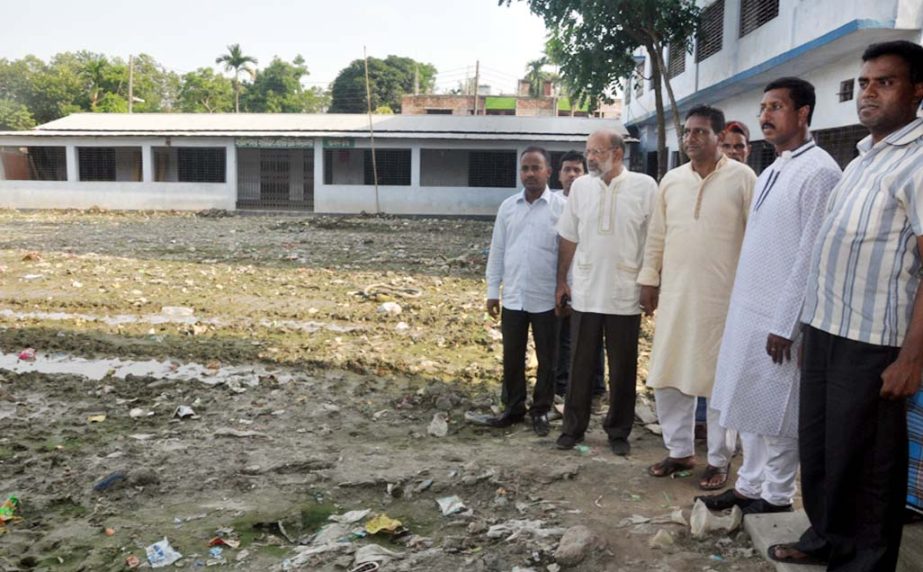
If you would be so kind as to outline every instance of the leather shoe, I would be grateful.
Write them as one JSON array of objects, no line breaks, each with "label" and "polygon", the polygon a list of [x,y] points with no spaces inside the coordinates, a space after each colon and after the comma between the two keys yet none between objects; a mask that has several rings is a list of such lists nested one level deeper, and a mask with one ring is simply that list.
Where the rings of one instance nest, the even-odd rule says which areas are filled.
[{"label": "leather shoe", "polygon": [[550,431],[549,419],[547,414],[532,415],[532,428],[536,435],[543,437],[548,435]]},{"label": "leather shoe", "polygon": [[495,428],[507,428],[515,424],[523,422],[525,416],[522,414],[517,415],[505,413],[498,416],[485,419],[485,425]]},{"label": "leather shoe", "polygon": [[768,502],[763,499],[756,499],[743,508],[742,506],[742,514],[745,515],[752,514],[771,513],[792,512],[793,508],[791,504],[781,505],[776,505]]},{"label": "leather shoe", "polygon": [[618,456],[626,456],[630,454],[631,447],[627,439],[623,438],[615,438],[613,439],[609,439],[609,446],[613,453]]},{"label": "leather shoe", "polygon": [[726,490],[720,494],[706,495],[700,495],[695,497],[696,500],[701,500],[708,510],[719,511],[730,509],[738,505],[742,510],[746,510],[746,507],[758,500],[738,496],[733,488]]},{"label": "leather shoe", "polygon": [[573,449],[577,444],[581,443],[584,439],[584,435],[577,436],[577,437],[562,433],[556,441],[556,445],[558,449],[565,450]]}]

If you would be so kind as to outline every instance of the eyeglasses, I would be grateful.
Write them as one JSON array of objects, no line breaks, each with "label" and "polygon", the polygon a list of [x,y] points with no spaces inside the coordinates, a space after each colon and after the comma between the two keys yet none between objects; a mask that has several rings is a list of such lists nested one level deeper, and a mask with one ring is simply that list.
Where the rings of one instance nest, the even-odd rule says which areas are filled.
[{"label": "eyeglasses", "polygon": [[612,150],[612,148],[606,148],[602,149],[594,148],[585,148],[585,156],[599,156],[607,152]]},{"label": "eyeglasses", "polygon": [[786,105],[776,102],[769,104],[761,104],[759,108],[759,112],[757,117],[762,114],[767,112],[770,113],[776,113],[786,109]]}]

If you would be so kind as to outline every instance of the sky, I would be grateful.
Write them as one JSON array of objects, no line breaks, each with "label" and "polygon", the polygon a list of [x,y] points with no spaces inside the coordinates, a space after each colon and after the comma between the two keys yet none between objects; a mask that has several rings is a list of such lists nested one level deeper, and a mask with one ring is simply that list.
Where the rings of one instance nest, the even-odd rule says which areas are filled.
[{"label": "sky", "polygon": [[211,66],[229,44],[239,43],[244,53],[258,58],[260,68],[277,55],[288,62],[301,53],[310,73],[303,83],[325,87],[353,60],[362,58],[364,46],[371,57],[398,55],[433,64],[438,69],[437,90],[445,90],[474,75],[475,61],[480,61],[481,83],[490,85],[494,93],[514,92],[517,78],[524,76],[526,63],[541,56],[546,33],[541,19],[529,13],[526,3],[514,0],[510,6],[498,6],[498,0],[230,0],[149,0],[141,3],[127,0],[96,0],[90,3],[67,0],[0,0],[3,28],[0,38],[0,58],[17,59],[32,53],[46,61],[58,52],[86,50],[127,59],[130,54],[147,53],[170,70],[180,73]]}]

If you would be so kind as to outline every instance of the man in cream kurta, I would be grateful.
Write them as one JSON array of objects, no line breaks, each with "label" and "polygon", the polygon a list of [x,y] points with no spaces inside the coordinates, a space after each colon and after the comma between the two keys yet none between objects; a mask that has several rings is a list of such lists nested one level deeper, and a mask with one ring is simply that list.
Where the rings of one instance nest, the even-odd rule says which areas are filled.
[{"label": "man in cream kurta", "polygon": [[[637,373],[638,338],[640,327],[639,288],[636,281],[643,255],[643,245],[656,191],[656,182],[649,176],[628,171],[623,164],[625,145],[618,133],[606,130],[593,133],[588,140],[586,154],[591,176],[583,176],[574,182],[566,206],[557,226],[561,241],[558,260],[556,302],[561,309],[565,296],[571,297],[573,310],[572,323],[573,357],[570,382],[566,393],[563,431],[556,444],[560,449],[570,449],[582,440],[589,423],[593,384],[600,352],[604,339],[609,366],[609,410],[603,425],[607,433],[611,450],[618,455],[626,455],[631,451],[627,440],[633,423]],[[568,269],[573,270],[573,287],[567,286]]]},{"label": "man in cream kurta", "polygon": [[827,198],[842,174],[834,159],[810,138],[809,126],[816,99],[813,85],[799,78],[780,78],[766,86],[760,106],[760,125],[766,140],[772,144],[779,157],[760,175],[748,221],[721,346],[710,407],[720,412],[720,425],[739,432],[743,448],[743,463],[734,488],[721,494],[701,497],[709,509],[720,510],[740,506],[745,514],[791,511],[798,463],[798,418],[799,372],[792,345],[800,342],[800,318],[814,241],[822,221]]},{"label": "man in cream kurta", "polygon": [[[637,282],[642,286],[641,302],[645,313],[651,313],[657,308],[656,327],[647,384],[654,389],[658,416],[669,456],[648,469],[651,475],[660,477],[694,467],[694,418],[697,396],[711,395],[717,357],[756,176],[748,166],[727,158],[719,150],[719,134],[725,129],[722,111],[706,106],[692,108],[685,119],[683,143],[691,162],[669,171],[661,182],[648,234],[643,265]],[[722,488],[726,482],[731,446],[714,410],[708,409],[708,466],[699,485],[705,489]]]}]

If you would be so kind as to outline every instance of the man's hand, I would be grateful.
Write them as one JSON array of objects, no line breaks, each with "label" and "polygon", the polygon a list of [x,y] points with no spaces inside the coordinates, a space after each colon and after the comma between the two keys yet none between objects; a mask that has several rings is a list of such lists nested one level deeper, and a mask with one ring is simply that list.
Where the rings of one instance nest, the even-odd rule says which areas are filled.
[{"label": "man's hand", "polygon": [[563,308],[566,304],[566,300],[571,299],[571,292],[569,287],[566,282],[558,282],[556,287],[555,298],[555,305],[559,308]]},{"label": "man's hand", "polygon": [[791,361],[791,349],[793,341],[774,334],[769,334],[767,338],[766,347],[766,351],[774,363],[781,364],[785,361]]},{"label": "man's hand", "polygon": [[888,366],[881,375],[883,382],[880,396],[885,399],[902,399],[912,396],[919,390],[923,373],[923,363],[909,359],[903,359],[899,356],[897,360]]},{"label": "man's hand", "polygon": [[495,318],[499,316],[500,312],[500,303],[499,299],[488,299],[486,303],[486,308],[489,315]]},{"label": "man's hand", "polygon": [[654,313],[658,306],[659,298],[659,287],[651,286],[641,286],[640,301],[641,308],[646,316],[650,316]]}]

